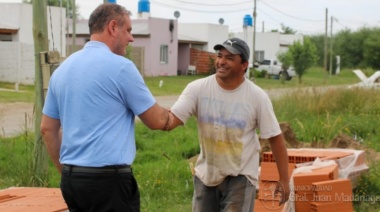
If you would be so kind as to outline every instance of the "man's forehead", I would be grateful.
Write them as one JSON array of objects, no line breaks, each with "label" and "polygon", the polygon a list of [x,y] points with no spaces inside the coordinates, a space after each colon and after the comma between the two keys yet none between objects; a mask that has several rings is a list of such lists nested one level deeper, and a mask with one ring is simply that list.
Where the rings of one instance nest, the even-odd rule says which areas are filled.
[{"label": "man's forehead", "polygon": [[222,49],[218,50],[218,54],[219,54],[226,56],[239,56],[239,54],[233,54],[230,52],[225,48],[220,48]]}]

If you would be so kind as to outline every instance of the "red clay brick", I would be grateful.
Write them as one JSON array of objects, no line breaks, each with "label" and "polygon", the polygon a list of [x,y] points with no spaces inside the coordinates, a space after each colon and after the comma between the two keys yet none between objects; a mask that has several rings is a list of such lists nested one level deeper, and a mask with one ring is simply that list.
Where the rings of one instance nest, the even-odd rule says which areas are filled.
[{"label": "red clay brick", "polygon": [[275,189],[278,181],[259,181],[259,186],[258,199],[261,200],[274,200],[279,201],[280,199],[280,195],[275,195]]},{"label": "red clay brick", "polygon": [[[274,162],[261,162],[260,176],[260,180],[265,181],[275,181],[279,180],[279,176],[276,163]],[[292,163],[289,163],[288,166],[288,177],[290,178],[292,174],[294,169],[296,168],[296,164]]]},{"label": "red clay brick", "polygon": [[252,211],[257,212],[281,212],[284,206],[284,205],[279,206],[279,201],[273,200],[275,201],[267,200],[257,200],[259,199],[255,200],[254,210]]},{"label": "red clay brick", "polygon": [[355,211],[353,209],[352,202],[339,202],[327,203],[311,202],[310,204],[311,206],[311,210],[309,211],[316,212],[351,212]]},{"label": "red clay brick", "polygon": [[[4,197],[3,201],[4,200],[8,200],[6,201],[0,202],[0,211],[15,212],[35,211],[36,212],[56,212],[67,211],[67,206],[64,201],[61,192],[59,188],[32,188],[20,187],[22,188],[14,187],[11,188],[5,189],[0,191],[0,196]],[[11,199],[7,199],[6,197],[11,197]]]}]

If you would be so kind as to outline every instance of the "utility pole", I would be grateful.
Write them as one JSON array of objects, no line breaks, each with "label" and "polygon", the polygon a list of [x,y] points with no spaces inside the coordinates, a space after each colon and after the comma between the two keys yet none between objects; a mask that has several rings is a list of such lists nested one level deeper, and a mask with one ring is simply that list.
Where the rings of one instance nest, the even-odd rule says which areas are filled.
[{"label": "utility pole", "polygon": [[327,81],[327,40],[328,42],[327,37],[328,21],[328,10],[326,7],[325,22],[325,30],[324,47],[324,81],[325,85]]},{"label": "utility pole", "polygon": [[255,46],[256,30],[256,15],[257,17],[256,10],[256,0],[254,0],[254,4],[253,17],[253,35],[252,52],[253,52],[252,55],[252,65],[254,69],[255,67]]},{"label": "utility pole", "polygon": [[72,23],[73,21],[72,26],[72,52],[70,53],[74,53],[76,50],[76,4],[75,0],[72,0],[72,6],[73,14]]},{"label": "utility pole", "polygon": [[34,129],[35,133],[34,146],[34,153],[33,170],[34,174],[33,178],[33,184],[37,184],[41,182],[47,182],[48,172],[48,156],[47,151],[43,142],[42,137],[40,132],[40,128],[42,113],[42,107],[44,103],[42,72],[40,64],[40,52],[48,51],[48,44],[47,21],[47,0],[40,1],[32,1],[33,9],[33,33],[35,53],[35,102]]},{"label": "utility pole", "polygon": [[330,28],[331,26],[330,33],[330,56],[329,73],[331,77],[332,74],[332,69],[333,59],[332,61],[333,55],[333,21],[334,19],[332,15],[331,17],[331,21]]}]

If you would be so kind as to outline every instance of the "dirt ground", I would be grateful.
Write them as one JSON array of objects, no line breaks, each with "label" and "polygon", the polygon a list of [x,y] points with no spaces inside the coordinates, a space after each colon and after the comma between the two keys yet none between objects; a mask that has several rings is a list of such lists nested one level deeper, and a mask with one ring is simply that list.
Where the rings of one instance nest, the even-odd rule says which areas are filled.
[{"label": "dirt ground", "polygon": [[[365,150],[366,154],[366,160],[367,164],[369,164],[376,161],[380,161],[380,154],[375,151],[364,146],[360,143],[355,140],[351,137],[345,134],[340,134],[335,137],[331,142],[325,143],[318,143],[302,142],[297,140],[296,135],[289,124],[285,122],[279,124],[282,130],[286,144],[287,148],[335,148],[346,149]],[[264,139],[260,140],[262,150],[261,152],[271,151],[268,141]]]},{"label": "dirt ground", "polygon": [[[18,102],[16,103],[0,103],[0,137],[9,137],[20,134],[26,130],[33,130],[34,124],[34,103],[26,103]],[[156,98],[157,102],[162,106],[166,108],[170,108],[175,102],[178,98],[178,96],[161,96]]]},{"label": "dirt ground", "polygon": [[25,131],[26,129],[31,130],[34,126],[33,122],[34,122],[33,114],[34,106],[32,103],[26,103],[19,102],[15,103],[0,103],[0,137],[8,137],[16,135],[21,133]]}]

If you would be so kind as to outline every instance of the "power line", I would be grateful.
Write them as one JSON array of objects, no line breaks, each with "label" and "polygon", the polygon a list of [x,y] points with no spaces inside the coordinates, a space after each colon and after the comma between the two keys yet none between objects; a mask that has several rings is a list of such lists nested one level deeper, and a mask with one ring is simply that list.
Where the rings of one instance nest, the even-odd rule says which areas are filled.
[{"label": "power line", "polygon": [[274,10],[276,10],[276,11],[285,15],[292,18],[305,21],[316,22],[322,22],[325,20],[318,20],[306,19],[290,15],[275,8],[271,6],[263,1],[259,1],[262,3]]},{"label": "power line", "polygon": [[257,8],[257,9],[271,19],[279,23],[280,23],[284,22],[282,21],[277,20],[270,15],[265,12],[261,9]]},{"label": "power line", "polygon": [[187,4],[190,4],[206,6],[211,6],[215,7],[216,5],[216,7],[221,6],[235,6],[241,4],[252,3],[252,0],[249,0],[241,2],[227,3],[208,4],[206,3],[198,3],[186,1],[181,0],[177,0],[175,1]]},{"label": "power line", "polygon": [[163,3],[162,3],[155,1],[150,2],[155,5],[156,5],[173,9],[178,9],[190,11],[204,13],[232,13],[239,12],[250,11],[253,9],[251,8],[246,8],[248,7],[243,8],[233,9],[223,10],[219,10],[215,11],[205,10],[193,9],[180,6],[175,6]]}]

